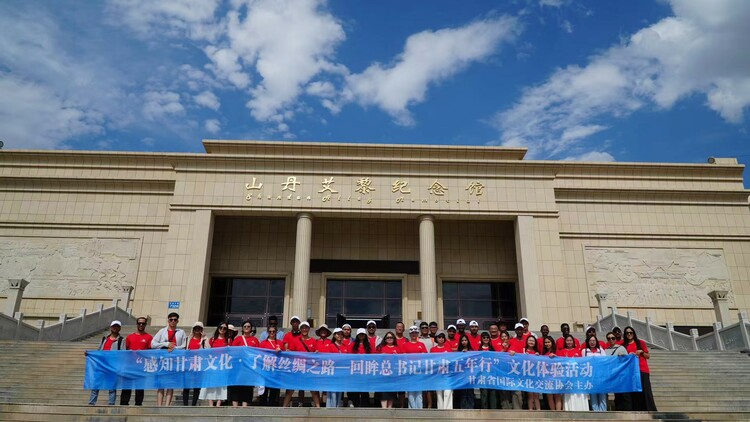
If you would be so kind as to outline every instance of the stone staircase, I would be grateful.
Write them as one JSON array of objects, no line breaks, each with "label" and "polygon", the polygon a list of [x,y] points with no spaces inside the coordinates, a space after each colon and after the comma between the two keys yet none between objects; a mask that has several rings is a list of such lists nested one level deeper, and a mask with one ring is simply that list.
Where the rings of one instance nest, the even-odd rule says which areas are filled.
[{"label": "stone staircase", "polygon": [[98,421],[153,421],[184,417],[195,421],[237,419],[271,420],[280,418],[312,420],[332,418],[345,419],[429,419],[450,420],[461,419],[486,420],[596,420],[750,420],[750,356],[732,352],[679,352],[653,351],[650,361],[654,394],[660,412],[655,414],[610,412],[603,414],[588,412],[545,413],[475,410],[470,415],[462,411],[451,412],[428,410],[418,412],[406,410],[388,411],[376,409],[289,409],[267,408],[236,409],[182,408],[179,397],[180,391],[175,391],[175,407],[169,409],[155,408],[155,392],[147,391],[143,408],[106,407],[107,392],[101,391],[98,407],[85,407],[90,393],[82,388],[85,363],[84,351],[95,349],[101,336],[94,336],[81,342],[46,342],[0,341],[0,411],[0,420],[7,421],[53,420]]}]

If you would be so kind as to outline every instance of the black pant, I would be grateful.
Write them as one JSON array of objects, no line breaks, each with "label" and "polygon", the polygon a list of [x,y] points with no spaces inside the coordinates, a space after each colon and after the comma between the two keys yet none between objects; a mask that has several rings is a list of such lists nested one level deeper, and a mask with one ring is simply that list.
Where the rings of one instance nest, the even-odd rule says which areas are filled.
[{"label": "black pant", "polygon": [[632,398],[632,393],[615,393],[614,395],[615,399],[614,403],[615,409],[613,410],[622,411],[633,411]]},{"label": "black pant", "polygon": [[642,391],[632,393],[633,410],[640,411],[657,411],[651,387],[649,373],[641,372],[640,375],[641,377]]},{"label": "black pant", "polygon": [[266,387],[264,393],[259,397],[259,401],[262,406],[271,406],[275,407],[279,405],[280,389]]},{"label": "black pant", "polygon": [[[200,389],[201,388],[195,388],[191,390],[193,393],[192,406],[196,406],[199,399]],[[188,406],[189,398],[189,396],[191,389],[183,389],[182,396],[183,402],[183,406]]]},{"label": "black pant", "polygon": [[370,398],[368,392],[350,392],[349,397],[355,407],[370,407]]},{"label": "black pant", "polygon": [[[129,405],[130,400],[131,396],[132,390],[122,390],[121,393],[120,405],[125,406]],[[141,406],[143,402],[144,396],[144,390],[135,390],[135,406]]]},{"label": "black pant", "polygon": [[252,404],[253,398],[253,394],[254,386],[230,386],[228,390],[228,396],[230,401],[240,403],[247,402],[248,404]]}]

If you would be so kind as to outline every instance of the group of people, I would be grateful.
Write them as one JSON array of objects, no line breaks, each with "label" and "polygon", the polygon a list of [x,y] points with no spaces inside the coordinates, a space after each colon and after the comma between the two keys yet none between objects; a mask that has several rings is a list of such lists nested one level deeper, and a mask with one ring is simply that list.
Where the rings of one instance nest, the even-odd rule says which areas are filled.
[{"label": "group of people", "polygon": [[[649,375],[649,351],[645,342],[640,340],[632,327],[615,327],[605,335],[606,341],[599,340],[595,327],[586,327],[584,343],[571,335],[569,324],[561,324],[562,337],[554,340],[547,325],[542,325],[539,334],[530,331],[528,319],[522,317],[510,332],[505,322],[493,324],[480,334],[478,322],[459,319],[440,332],[436,322],[423,322],[408,328],[401,322],[381,337],[377,335],[376,321],[368,321],[365,328],[359,328],[354,332],[348,323],[332,330],[324,323],[314,331],[315,337],[310,335],[311,325],[294,315],[290,320],[291,331],[284,333],[279,329],[277,317],[269,317],[267,330],[257,339],[255,327],[250,321],[244,321],[240,330],[227,323],[219,324],[212,336],[205,336],[203,323],[195,322],[189,335],[177,327],[179,315],[173,312],[168,315],[168,325],[152,336],[145,331],[147,318],[137,318],[137,331],[124,338],[119,334],[122,325],[118,320],[111,323],[109,335],[102,338],[99,350],[185,349],[190,350],[235,346],[256,347],[277,351],[366,354],[378,353],[393,354],[487,351],[555,357],[616,356],[637,355],[639,362],[642,392],[615,393],[614,410],[633,410],[656,411]],[[608,407],[608,394],[554,394],[488,389],[480,389],[480,407],[484,409],[519,409],[540,410],[544,408],[552,410],[606,411]],[[403,407],[408,403],[408,408],[476,409],[474,389],[436,391],[376,392],[374,399],[382,408]],[[182,390],[183,405],[197,405],[198,400],[206,400],[209,406],[220,406],[228,400],[235,406],[249,406],[253,401],[254,386],[233,386]],[[313,406],[339,407],[344,406],[367,407],[371,405],[369,392],[310,391]],[[280,389],[258,387],[259,405],[276,406],[280,398]],[[174,394],[172,389],[157,390],[157,406],[171,406]],[[285,407],[292,405],[294,390],[286,390],[281,404]],[[120,405],[129,405],[131,390],[122,390]],[[144,390],[135,390],[135,405],[143,405]],[[98,390],[92,390],[89,405],[97,404]],[[116,390],[110,390],[108,405],[115,405]],[[299,405],[304,401],[304,391],[299,391]]]}]

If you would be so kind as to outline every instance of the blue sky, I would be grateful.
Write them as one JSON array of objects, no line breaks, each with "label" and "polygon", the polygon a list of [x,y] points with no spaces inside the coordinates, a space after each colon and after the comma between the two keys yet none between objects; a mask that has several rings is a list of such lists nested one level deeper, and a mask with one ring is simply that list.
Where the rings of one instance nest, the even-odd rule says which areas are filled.
[{"label": "blue sky", "polygon": [[528,146],[528,158],[554,160],[704,162],[710,156],[734,156],[744,163],[750,162],[748,111],[750,100],[750,0],[606,1],[545,0],[487,1],[453,1],[175,0],[112,0],[93,2],[0,1],[0,139],[11,149],[59,149],[202,152],[201,139],[265,139],[306,141]]}]

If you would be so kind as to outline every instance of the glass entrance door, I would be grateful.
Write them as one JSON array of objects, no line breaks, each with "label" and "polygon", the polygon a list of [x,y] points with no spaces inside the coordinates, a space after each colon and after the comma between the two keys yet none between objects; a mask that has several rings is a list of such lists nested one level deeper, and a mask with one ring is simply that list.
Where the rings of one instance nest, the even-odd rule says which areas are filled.
[{"label": "glass entrance door", "polygon": [[[326,323],[331,327],[335,327],[337,315],[342,314],[347,318],[359,320],[379,319],[389,314],[390,326],[402,319],[402,289],[401,280],[371,280],[349,279],[328,279],[326,290]],[[392,328],[379,326],[378,328]]]},{"label": "glass entrance door", "polygon": [[515,283],[511,282],[443,282],[443,304],[444,326],[455,323],[457,319],[462,318],[466,320],[467,324],[472,320],[476,320],[479,324],[481,329],[487,329],[491,323],[498,322],[498,319],[515,321],[517,317]]},{"label": "glass entrance door", "polygon": [[266,318],[272,314],[283,320],[283,315],[285,280],[277,278],[218,278],[213,278],[210,293],[207,325],[215,326],[224,321],[237,326],[247,319],[251,320],[255,326],[266,326]]}]

